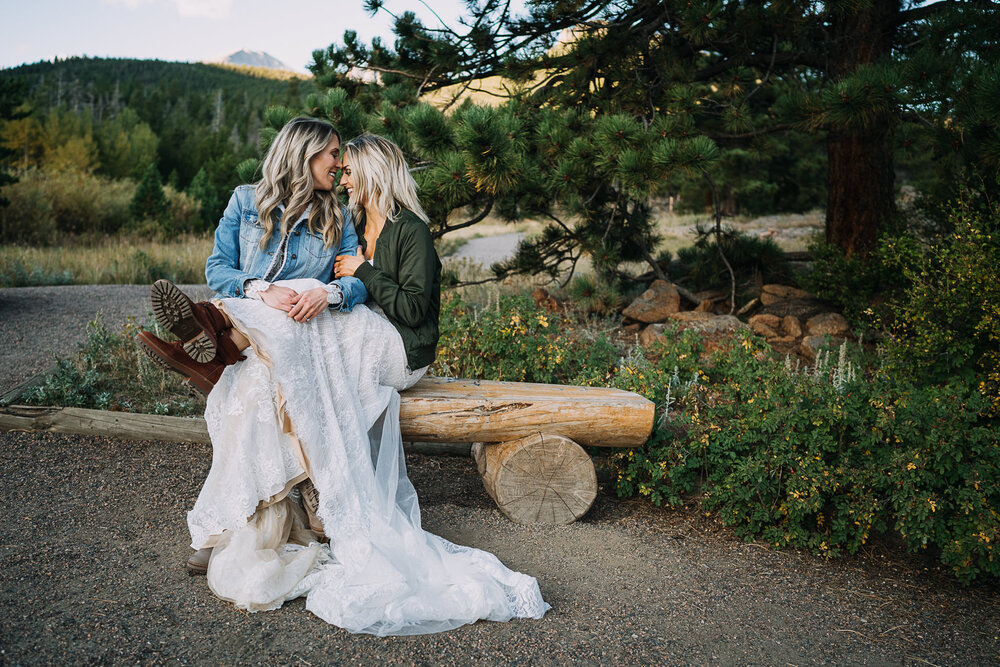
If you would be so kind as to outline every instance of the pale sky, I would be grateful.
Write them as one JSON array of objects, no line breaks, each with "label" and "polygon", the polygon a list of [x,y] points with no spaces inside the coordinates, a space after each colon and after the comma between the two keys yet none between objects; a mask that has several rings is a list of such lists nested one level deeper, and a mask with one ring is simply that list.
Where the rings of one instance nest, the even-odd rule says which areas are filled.
[{"label": "pale sky", "polygon": [[[392,45],[391,16],[381,12],[372,18],[364,10],[361,0],[0,0],[0,67],[6,68],[53,58],[84,55],[195,62],[216,59],[242,49],[267,52],[291,68],[305,73],[312,51],[342,41],[343,31],[353,28],[366,43],[375,35]],[[417,0],[386,0],[385,6],[396,14],[412,9],[429,26],[437,23],[428,9]],[[462,0],[427,0],[443,19],[453,23],[464,7]]]}]

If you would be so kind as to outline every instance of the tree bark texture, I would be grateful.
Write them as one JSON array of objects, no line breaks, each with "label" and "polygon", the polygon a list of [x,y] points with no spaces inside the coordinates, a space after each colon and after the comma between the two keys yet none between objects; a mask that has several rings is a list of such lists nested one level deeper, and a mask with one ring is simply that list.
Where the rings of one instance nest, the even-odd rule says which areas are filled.
[{"label": "tree bark texture", "polygon": [[[840,248],[847,255],[865,255],[874,245],[880,230],[891,218],[894,212],[894,176],[890,143],[892,117],[875,118],[867,127],[831,128],[827,140],[828,164],[828,198],[826,218],[826,241]],[[900,9],[898,0],[873,0],[870,4],[855,10],[842,10],[833,20],[828,72],[831,78],[836,79],[851,75],[858,67],[873,63],[891,53],[897,17]]]}]

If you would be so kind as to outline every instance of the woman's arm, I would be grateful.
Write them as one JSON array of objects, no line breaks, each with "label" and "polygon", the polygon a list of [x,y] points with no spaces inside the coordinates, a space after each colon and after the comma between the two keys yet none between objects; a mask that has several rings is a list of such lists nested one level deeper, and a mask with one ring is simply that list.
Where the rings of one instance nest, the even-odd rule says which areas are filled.
[{"label": "woman's arm", "polygon": [[[337,285],[340,289],[343,297],[340,305],[334,308],[347,312],[351,311],[354,306],[367,300],[368,292],[361,280],[352,276],[343,276],[332,281],[330,285]],[[350,212],[345,209],[341,243],[337,255],[355,255],[359,246],[357,233]]]},{"label": "woman's arm", "polygon": [[408,225],[401,231],[399,243],[399,264],[398,283],[384,272],[363,261],[354,270],[354,275],[363,282],[372,298],[385,312],[389,317],[409,327],[416,327],[424,320],[431,305],[437,267],[437,258],[430,231],[423,223]]},{"label": "woman's arm", "polygon": [[216,292],[229,297],[244,297],[245,283],[260,276],[252,275],[240,269],[240,227],[243,208],[236,190],[232,195],[216,230],[213,251],[207,260],[205,274],[209,287]]}]

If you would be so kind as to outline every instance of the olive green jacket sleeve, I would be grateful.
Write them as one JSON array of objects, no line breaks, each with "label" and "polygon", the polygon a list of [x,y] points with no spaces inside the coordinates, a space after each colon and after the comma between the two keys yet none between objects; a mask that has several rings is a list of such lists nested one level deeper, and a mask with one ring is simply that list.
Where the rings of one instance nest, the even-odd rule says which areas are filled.
[{"label": "olive green jacket sleeve", "polygon": [[[436,287],[438,261],[429,229],[425,224],[401,224],[403,220],[388,224],[399,225],[398,234],[381,235],[376,250],[376,262],[383,266],[398,267],[395,275],[364,262],[355,272],[355,276],[363,282],[371,297],[383,310],[390,319],[408,327],[417,327],[427,318]],[[382,246],[388,240],[387,248]]]}]

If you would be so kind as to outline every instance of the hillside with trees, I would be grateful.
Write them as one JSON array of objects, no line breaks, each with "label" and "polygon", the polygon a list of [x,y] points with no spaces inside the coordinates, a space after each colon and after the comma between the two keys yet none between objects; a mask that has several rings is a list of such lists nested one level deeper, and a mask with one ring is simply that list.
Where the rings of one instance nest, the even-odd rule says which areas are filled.
[{"label": "hillside with trees", "polygon": [[[257,154],[264,110],[279,103],[297,107],[313,88],[310,80],[259,75],[265,71],[209,65],[122,59],[73,58],[29,65],[0,71],[5,109],[10,109],[0,131],[7,172],[21,174],[7,196],[18,203],[4,212],[3,242],[52,243],[58,234],[112,233],[128,226],[170,234],[211,229],[227,194],[237,183],[236,164]],[[150,184],[154,178],[165,188],[171,211],[149,214],[146,221],[129,215],[132,194],[140,181]],[[87,192],[92,204],[75,200],[71,192]],[[31,222],[40,218],[52,219],[50,227]]]}]

